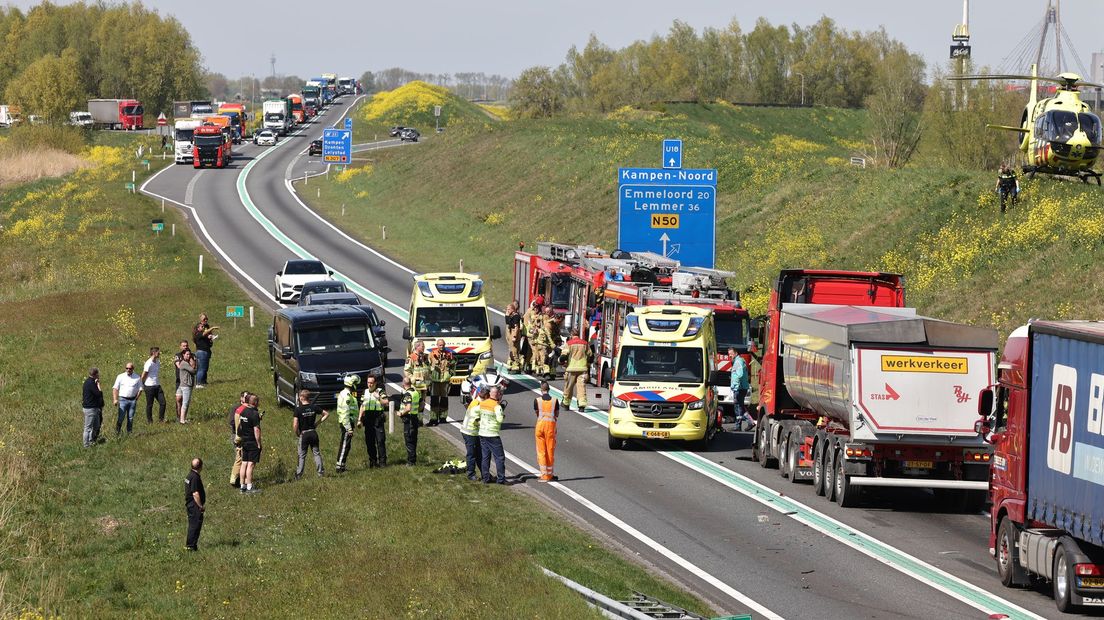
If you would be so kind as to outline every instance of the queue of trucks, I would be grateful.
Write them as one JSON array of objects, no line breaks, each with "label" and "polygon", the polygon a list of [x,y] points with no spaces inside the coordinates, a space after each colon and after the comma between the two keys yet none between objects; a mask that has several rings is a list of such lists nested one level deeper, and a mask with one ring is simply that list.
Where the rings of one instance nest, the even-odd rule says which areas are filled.
[{"label": "queue of trucks", "polygon": [[649,252],[607,252],[593,246],[539,243],[536,252],[515,251],[513,296],[526,308],[538,295],[560,320],[563,336],[576,326],[592,345],[591,382],[610,388],[609,449],[620,449],[626,441],[672,440],[703,450],[720,424],[720,411],[732,407],[727,349],[759,362],[753,457],[762,467],[775,467],[791,482],[811,481],[815,493],[848,508],[863,494],[890,488],[925,488],[962,510],[974,511],[991,502],[990,546],[1002,584],[1026,587],[1038,579],[1048,581],[1061,611],[1104,605],[1104,397],[1104,322],[1034,321],[1010,334],[998,363],[999,338],[996,330],[926,317],[906,305],[904,278],[892,273],[795,269],[782,270],[772,288],[766,314],[752,320],[724,281],[734,274],[687,267]]}]

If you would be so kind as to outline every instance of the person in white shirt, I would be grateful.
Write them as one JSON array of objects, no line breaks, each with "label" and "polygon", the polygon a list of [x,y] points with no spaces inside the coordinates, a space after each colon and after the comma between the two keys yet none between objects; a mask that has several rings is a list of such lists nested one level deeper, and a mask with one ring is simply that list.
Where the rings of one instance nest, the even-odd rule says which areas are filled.
[{"label": "person in white shirt", "polygon": [[123,421],[125,416],[127,424],[126,426],[128,435],[132,432],[133,420],[136,407],[136,402],[141,389],[142,382],[138,374],[134,372],[134,365],[130,362],[126,362],[125,371],[117,376],[112,389],[113,401],[118,410],[116,429],[116,435],[120,434]]},{"label": "person in white shirt", "polygon": [[160,351],[159,347],[151,347],[150,356],[145,363],[140,377],[142,383],[146,401],[145,408],[148,423],[153,423],[153,406],[155,399],[159,406],[159,422],[165,422],[166,398],[159,381],[160,362],[159,364]]}]

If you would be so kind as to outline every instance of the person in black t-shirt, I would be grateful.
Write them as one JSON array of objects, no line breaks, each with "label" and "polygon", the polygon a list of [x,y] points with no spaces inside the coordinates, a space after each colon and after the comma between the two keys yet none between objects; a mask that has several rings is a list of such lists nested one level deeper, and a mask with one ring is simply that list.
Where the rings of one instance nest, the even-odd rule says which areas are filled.
[{"label": "person in black t-shirt", "polygon": [[317,425],[328,418],[329,412],[311,402],[309,390],[301,390],[299,394],[299,404],[295,410],[293,420],[293,429],[298,439],[298,462],[295,477],[297,479],[301,478],[304,468],[306,455],[308,447],[312,450],[317,469],[317,474],[320,478],[325,473],[319,445],[319,438],[317,432]]},{"label": "person in black t-shirt", "polygon": [[262,447],[260,424],[262,415],[258,412],[259,398],[257,394],[250,394],[247,402],[248,406],[239,414],[238,429],[238,436],[241,441],[242,457],[242,464],[240,474],[241,493],[251,493],[260,492],[253,486],[253,473],[255,465],[260,460]]},{"label": "person in black t-shirt", "polygon": [[194,458],[191,463],[191,470],[185,480],[185,505],[188,518],[188,524],[186,542],[186,549],[196,552],[203,521],[206,502],[205,489],[200,474],[203,464],[201,458]]}]

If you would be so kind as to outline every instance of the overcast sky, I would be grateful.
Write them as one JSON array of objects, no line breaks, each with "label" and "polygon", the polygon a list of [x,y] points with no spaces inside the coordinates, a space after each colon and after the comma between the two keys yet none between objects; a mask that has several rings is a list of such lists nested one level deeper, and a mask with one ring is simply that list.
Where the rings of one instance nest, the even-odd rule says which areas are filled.
[{"label": "overcast sky", "polygon": [[[209,69],[231,76],[270,74],[269,55],[276,54],[276,73],[308,77],[325,72],[358,76],[364,71],[397,66],[429,73],[481,72],[512,77],[530,65],[559,65],[571,45],[583,46],[592,32],[604,43],[616,48],[667,30],[674,19],[681,19],[696,28],[725,26],[735,17],[747,32],[761,16],[776,24],[810,24],[826,14],[845,29],[866,31],[881,27],[932,63],[945,63],[953,27],[961,20],[962,0],[931,0],[905,3],[898,0],[580,0],[528,0],[496,1],[416,0],[403,2],[370,0],[284,1],[143,0],[145,5],[174,16],[189,30]],[[972,0],[970,21],[974,59],[980,64],[999,65],[1042,18],[1047,0]],[[1099,0],[1066,0],[1062,5],[1064,25],[1086,68],[1092,52],[1104,49],[1104,3]],[[38,3],[19,0],[11,3],[24,9]],[[234,21],[214,18],[235,9]]]}]

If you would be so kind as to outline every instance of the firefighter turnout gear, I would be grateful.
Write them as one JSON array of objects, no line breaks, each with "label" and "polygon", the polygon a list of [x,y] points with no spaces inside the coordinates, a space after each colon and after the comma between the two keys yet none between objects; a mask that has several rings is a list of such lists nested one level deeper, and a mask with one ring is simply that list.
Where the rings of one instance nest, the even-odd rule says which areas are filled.
[{"label": "firefighter turnout gear", "polygon": [[449,390],[451,390],[451,380],[456,368],[456,360],[452,352],[445,346],[443,341],[439,341],[435,349],[428,355],[429,369],[429,390],[430,420],[428,425],[435,426],[447,419]]},{"label": "firefighter turnout gear", "polygon": [[572,338],[567,341],[561,360],[565,367],[562,403],[565,408],[570,408],[573,395],[577,399],[580,410],[585,409],[588,405],[586,387],[587,376],[593,357],[593,351],[586,341],[580,338],[577,331],[572,331]]},{"label": "firefighter turnout gear", "polygon": [[507,363],[507,368],[509,372],[514,373],[520,372],[524,369],[525,363],[522,353],[522,340],[524,328],[521,314],[519,313],[515,301],[507,310],[505,317],[505,321],[507,333],[507,342],[509,349],[509,355]]},{"label": "firefighter turnout gear", "polygon": [[424,348],[419,346],[413,351],[409,355],[404,366],[404,376],[410,380],[411,387],[420,392],[420,397],[418,401],[418,405],[412,412],[420,416],[424,406],[428,389],[430,369],[429,358],[424,352]]},{"label": "firefighter turnout gear", "polygon": [[537,419],[535,429],[537,460],[540,473],[540,480],[548,482],[554,479],[553,469],[556,438],[557,419],[559,411],[558,406],[560,402],[545,392],[534,400],[534,408]]},{"label": "firefighter turnout gear", "polygon": [[537,349],[536,351],[537,341],[543,325],[543,320],[540,305],[535,301],[524,314],[522,318],[522,329],[530,350],[530,357],[528,361],[528,370],[536,372],[539,367]]}]

